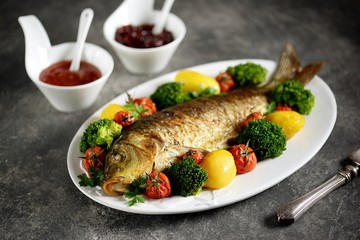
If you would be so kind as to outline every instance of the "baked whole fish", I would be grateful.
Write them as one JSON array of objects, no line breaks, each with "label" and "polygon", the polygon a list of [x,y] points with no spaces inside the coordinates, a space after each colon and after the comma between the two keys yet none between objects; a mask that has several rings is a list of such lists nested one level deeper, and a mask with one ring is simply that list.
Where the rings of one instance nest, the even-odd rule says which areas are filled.
[{"label": "baked whole fish", "polygon": [[302,69],[293,47],[288,43],[281,54],[277,68],[270,82],[262,87],[233,92],[209,97],[200,98],[170,107],[139,120],[129,127],[123,130],[122,134],[114,143],[107,156],[105,164],[105,178],[101,188],[109,195],[118,195],[125,192],[129,184],[139,177],[146,173],[150,173],[154,170],[164,170],[177,160],[178,156],[190,149],[199,149],[205,153],[220,148],[224,148],[238,135],[240,123],[250,114],[254,112],[265,112],[268,103],[266,93],[270,91],[279,83],[290,79],[295,79],[305,84],[312,79],[325,63],[309,64]]}]

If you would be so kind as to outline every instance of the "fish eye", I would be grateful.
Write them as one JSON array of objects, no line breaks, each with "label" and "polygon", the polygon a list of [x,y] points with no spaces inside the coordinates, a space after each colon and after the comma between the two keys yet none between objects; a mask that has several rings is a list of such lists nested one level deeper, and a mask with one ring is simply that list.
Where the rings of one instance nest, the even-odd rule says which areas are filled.
[{"label": "fish eye", "polygon": [[118,162],[120,162],[124,161],[126,157],[124,153],[122,151],[118,153],[114,156],[114,160]]}]

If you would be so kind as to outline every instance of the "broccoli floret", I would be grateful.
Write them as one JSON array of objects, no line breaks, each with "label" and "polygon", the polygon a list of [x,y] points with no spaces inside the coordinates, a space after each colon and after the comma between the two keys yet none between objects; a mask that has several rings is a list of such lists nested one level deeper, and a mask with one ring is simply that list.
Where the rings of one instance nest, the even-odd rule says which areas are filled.
[{"label": "broccoli floret", "polygon": [[308,115],[311,111],[315,103],[315,98],[311,91],[304,88],[303,84],[293,80],[289,80],[285,82],[278,85],[271,93],[270,97],[271,101],[273,101],[277,104],[283,104],[289,106],[301,114]]},{"label": "broccoli floret", "polygon": [[256,85],[261,83],[265,81],[266,77],[267,71],[265,68],[260,65],[253,63],[246,63],[244,64],[239,64],[233,67],[228,67],[227,72],[233,76],[237,82],[240,87],[245,86]]},{"label": "broccoli floret", "polygon": [[80,145],[80,151],[84,153],[89,147],[94,146],[106,146],[106,148],[110,148],[111,145],[114,139],[120,135],[122,128],[122,126],[111,120],[107,119],[101,119],[97,121],[90,124],[86,129],[83,134],[81,138]]},{"label": "broccoli floret", "polygon": [[274,158],[280,156],[286,148],[286,138],[285,134],[280,126],[276,124],[263,119],[258,120],[249,122],[248,126],[245,127],[239,134],[236,139],[237,144],[246,143],[249,141],[249,146],[254,150],[257,157],[259,161],[269,158]]},{"label": "broccoli floret", "polygon": [[182,83],[174,82],[169,82],[171,83],[166,83],[158,87],[157,89],[150,97],[156,105],[159,110],[187,101],[192,99],[192,98],[188,92],[183,91],[183,85]]},{"label": "broccoli floret", "polygon": [[175,163],[167,170],[165,174],[167,175],[170,181],[172,189],[172,194],[179,195],[184,197],[188,196],[195,195],[202,191],[202,188],[205,184],[208,179],[208,175],[202,168],[199,164],[194,164],[195,158],[186,157],[183,161]]}]

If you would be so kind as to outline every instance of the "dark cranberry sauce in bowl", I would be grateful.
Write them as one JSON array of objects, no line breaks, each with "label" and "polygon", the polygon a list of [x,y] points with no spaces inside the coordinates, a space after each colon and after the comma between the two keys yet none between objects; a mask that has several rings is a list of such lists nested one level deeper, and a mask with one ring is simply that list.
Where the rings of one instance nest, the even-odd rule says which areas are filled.
[{"label": "dark cranberry sauce in bowl", "polygon": [[115,36],[115,40],[120,43],[126,46],[136,48],[150,48],[159,47],[167,44],[173,41],[174,37],[172,33],[166,30],[157,35],[153,34],[152,30],[154,26],[153,24],[146,24],[139,26],[127,25],[120,27],[116,30]]}]

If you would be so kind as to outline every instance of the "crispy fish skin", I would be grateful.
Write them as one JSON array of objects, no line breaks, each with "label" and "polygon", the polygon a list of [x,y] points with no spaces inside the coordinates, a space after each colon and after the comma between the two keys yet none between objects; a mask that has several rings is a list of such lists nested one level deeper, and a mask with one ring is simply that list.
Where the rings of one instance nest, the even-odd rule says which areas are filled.
[{"label": "crispy fish skin", "polygon": [[121,137],[114,143],[106,158],[104,173],[105,177],[102,187],[105,193],[112,195],[118,195],[125,192],[129,184],[139,177],[146,173],[150,173],[154,170],[162,170],[167,168],[175,161],[177,156],[191,148],[196,148],[206,152],[225,147],[231,139],[235,138],[239,130],[240,123],[252,112],[265,112],[267,101],[266,93],[270,91],[278,84],[283,81],[296,78],[304,84],[312,79],[324,64],[323,62],[315,64],[308,64],[303,70],[293,47],[287,44],[282,53],[277,68],[270,82],[262,87],[233,92],[228,94],[214,96],[197,99],[165,109],[147,117],[140,119],[131,126],[123,130]]},{"label": "crispy fish skin", "polygon": [[239,125],[250,113],[255,111],[264,112],[267,104],[266,96],[262,94],[233,93],[226,95],[222,95],[198,99],[166,109],[134,126],[134,129],[138,129],[151,135],[156,135],[169,146],[179,145],[188,147],[205,149],[209,151],[224,147],[229,139],[236,137],[237,132],[239,129]]}]

